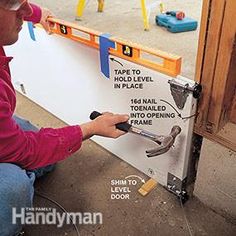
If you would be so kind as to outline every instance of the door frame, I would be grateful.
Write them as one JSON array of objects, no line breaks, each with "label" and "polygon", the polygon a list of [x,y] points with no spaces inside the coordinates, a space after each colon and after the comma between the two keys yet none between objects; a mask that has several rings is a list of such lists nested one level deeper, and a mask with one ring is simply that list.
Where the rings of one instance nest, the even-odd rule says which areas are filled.
[{"label": "door frame", "polygon": [[198,108],[198,115],[196,119],[194,132],[203,136],[217,142],[235,151],[236,151],[236,124],[232,123],[230,118],[235,117],[236,110],[235,101],[235,93],[236,81],[235,77],[236,73],[232,69],[232,65],[235,65],[236,56],[233,56],[235,48],[236,22],[236,0],[203,0],[202,17],[201,22],[196,69],[195,80],[201,84],[203,88],[202,96],[199,101]]}]

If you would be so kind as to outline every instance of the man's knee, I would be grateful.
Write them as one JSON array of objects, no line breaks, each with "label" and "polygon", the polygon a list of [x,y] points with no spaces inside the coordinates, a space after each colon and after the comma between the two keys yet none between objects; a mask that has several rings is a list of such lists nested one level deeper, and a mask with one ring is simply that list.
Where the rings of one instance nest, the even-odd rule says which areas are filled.
[{"label": "man's knee", "polygon": [[1,165],[0,163],[0,193],[1,197],[0,204],[2,200],[3,201],[7,201],[11,206],[17,205],[16,206],[20,203],[23,205],[29,205],[29,201],[31,203],[33,190],[34,176],[27,176],[26,171],[15,165],[6,163],[2,163]]},{"label": "man's knee", "polygon": [[[12,233],[17,231],[22,226],[19,224],[12,224],[12,214],[14,208],[16,213],[17,212],[21,211],[21,208],[32,207],[33,191],[34,174],[30,175],[27,175],[26,172],[19,167],[15,165],[5,163],[1,163],[0,166],[0,214],[0,224],[7,226],[3,229],[7,232],[11,232]],[[0,235],[4,235],[4,231],[2,233],[0,228]]]}]

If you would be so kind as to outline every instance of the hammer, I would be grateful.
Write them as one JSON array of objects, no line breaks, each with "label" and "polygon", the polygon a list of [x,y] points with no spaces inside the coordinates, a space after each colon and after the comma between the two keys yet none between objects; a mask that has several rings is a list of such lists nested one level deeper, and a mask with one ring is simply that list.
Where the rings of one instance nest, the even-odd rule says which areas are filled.
[{"label": "hammer", "polygon": [[[116,124],[116,128],[122,131],[127,132],[133,133],[149,139],[153,141],[158,144],[158,147],[146,151],[147,157],[153,157],[168,152],[170,148],[171,148],[175,141],[176,136],[181,132],[181,128],[178,126],[173,126],[169,135],[157,135],[150,132],[133,126],[127,122],[124,122]],[[93,120],[102,114],[96,111],[93,111],[90,115],[90,119]]]}]

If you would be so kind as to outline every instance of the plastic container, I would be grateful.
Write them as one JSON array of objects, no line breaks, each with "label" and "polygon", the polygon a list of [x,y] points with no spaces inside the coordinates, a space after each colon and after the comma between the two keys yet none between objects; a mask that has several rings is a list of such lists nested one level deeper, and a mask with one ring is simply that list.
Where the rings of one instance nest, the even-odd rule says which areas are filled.
[{"label": "plastic container", "polygon": [[196,30],[198,25],[198,22],[195,20],[191,18],[185,17],[184,19],[180,20],[176,19],[176,17],[171,15],[164,14],[160,14],[156,16],[156,24],[160,26],[166,27],[168,31],[169,31],[173,33],[183,32]]}]

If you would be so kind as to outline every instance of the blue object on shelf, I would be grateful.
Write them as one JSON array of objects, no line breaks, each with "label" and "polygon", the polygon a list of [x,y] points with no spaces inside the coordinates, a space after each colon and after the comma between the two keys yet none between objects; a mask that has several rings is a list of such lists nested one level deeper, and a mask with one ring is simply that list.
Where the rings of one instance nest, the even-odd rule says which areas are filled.
[{"label": "blue object on shelf", "polygon": [[186,17],[181,20],[178,20],[175,16],[164,14],[158,14],[156,17],[156,24],[160,26],[166,27],[168,31],[172,32],[173,33],[183,32],[196,30],[198,25],[198,22],[195,20],[191,18]]}]

